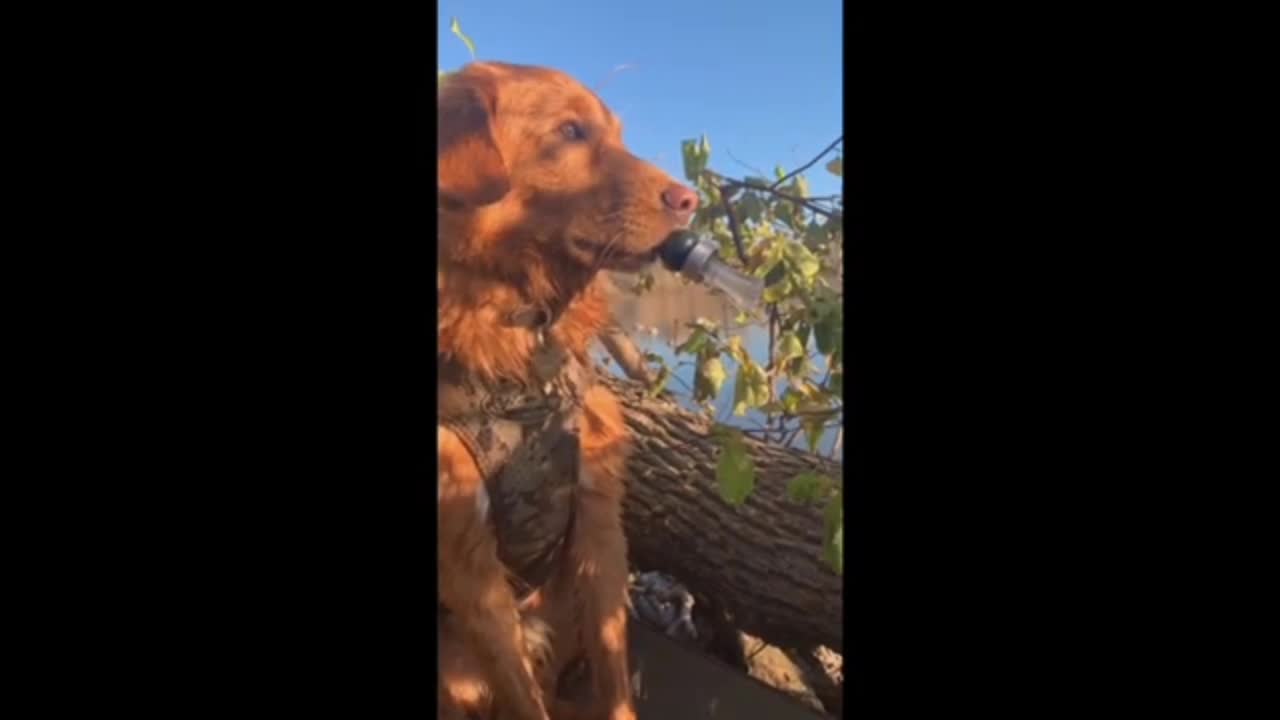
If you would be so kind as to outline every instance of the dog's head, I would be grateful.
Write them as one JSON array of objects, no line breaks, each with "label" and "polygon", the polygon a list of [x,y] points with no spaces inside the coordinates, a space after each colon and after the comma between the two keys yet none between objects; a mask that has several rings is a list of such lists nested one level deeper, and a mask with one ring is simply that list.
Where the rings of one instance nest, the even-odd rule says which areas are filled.
[{"label": "dog's head", "polygon": [[596,95],[560,71],[496,63],[473,63],[445,79],[439,91],[438,172],[441,226],[451,224],[455,231],[441,233],[442,254],[457,262],[477,258],[549,256],[587,270],[637,271],[655,260],[658,247],[671,232],[688,226],[698,203],[698,195],[655,166],[632,155],[623,145],[619,121]]}]

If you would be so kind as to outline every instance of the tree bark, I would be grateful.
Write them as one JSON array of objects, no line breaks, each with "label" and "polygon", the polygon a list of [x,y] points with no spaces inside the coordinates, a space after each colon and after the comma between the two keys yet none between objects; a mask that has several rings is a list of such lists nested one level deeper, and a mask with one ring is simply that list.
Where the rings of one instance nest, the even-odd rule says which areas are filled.
[{"label": "tree bark", "polygon": [[677,578],[693,592],[704,594],[731,612],[736,627],[781,647],[801,648],[823,645],[842,653],[842,580],[823,560],[823,517],[821,508],[795,503],[786,498],[786,484],[796,475],[809,469],[839,480],[842,466],[811,453],[744,438],[756,469],[755,489],[741,507],[733,507],[720,498],[715,472],[719,450],[711,435],[713,423],[664,397],[648,398],[640,383],[607,376],[600,379],[620,398],[633,439],[624,516],[632,565],[647,570],[657,570]]}]

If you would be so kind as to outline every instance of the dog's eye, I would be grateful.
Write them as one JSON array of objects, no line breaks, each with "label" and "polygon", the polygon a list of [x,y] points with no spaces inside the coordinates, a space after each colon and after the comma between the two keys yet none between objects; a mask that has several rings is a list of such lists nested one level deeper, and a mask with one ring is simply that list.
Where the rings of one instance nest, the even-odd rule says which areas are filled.
[{"label": "dog's eye", "polygon": [[566,139],[572,141],[580,141],[586,139],[586,133],[582,126],[577,122],[569,121],[561,125],[559,129],[560,134]]}]

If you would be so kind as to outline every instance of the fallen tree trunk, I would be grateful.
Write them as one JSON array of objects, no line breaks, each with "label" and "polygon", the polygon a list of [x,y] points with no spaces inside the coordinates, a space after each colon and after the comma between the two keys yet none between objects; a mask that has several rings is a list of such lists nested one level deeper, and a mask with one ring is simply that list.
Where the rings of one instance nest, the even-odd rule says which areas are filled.
[{"label": "fallen tree trunk", "polygon": [[642,384],[609,376],[602,381],[620,398],[634,441],[623,517],[633,566],[673,575],[695,593],[705,594],[731,613],[735,627],[781,647],[804,648],[822,645],[842,652],[842,580],[822,559],[822,509],[791,502],[786,496],[787,481],[807,469],[841,478],[841,465],[810,453],[744,438],[756,468],[756,487],[744,505],[734,508],[720,498],[715,473],[718,449],[711,437],[713,423],[664,397],[648,398]]}]

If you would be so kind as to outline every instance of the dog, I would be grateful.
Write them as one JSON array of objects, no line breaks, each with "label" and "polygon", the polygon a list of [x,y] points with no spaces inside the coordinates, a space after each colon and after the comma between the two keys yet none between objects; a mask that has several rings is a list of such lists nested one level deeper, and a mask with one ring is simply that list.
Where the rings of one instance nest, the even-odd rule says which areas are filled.
[{"label": "dog", "polygon": [[[668,235],[689,225],[699,203],[697,193],[624,148],[620,121],[596,95],[561,71],[483,61],[444,78],[438,92],[438,337],[442,390],[465,386],[487,399],[462,406],[473,409],[519,391],[559,398],[564,429],[553,429],[537,465],[520,454],[522,433],[508,433],[508,442],[483,438],[515,426],[511,420],[448,423],[438,418],[438,562],[440,587],[439,718],[634,720],[627,656],[627,547],[620,516],[629,436],[617,398],[579,373],[566,392],[552,391],[572,369],[590,368],[589,346],[610,321],[608,272],[636,272],[651,265]],[[541,528],[527,535],[555,547],[543,577],[527,583],[512,558],[520,523]],[[526,491],[543,496],[519,522],[505,510],[494,477],[522,477]],[[585,699],[565,696],[563,677],[582,670]],[[541,475],[536,467],[560,468]]]}]

